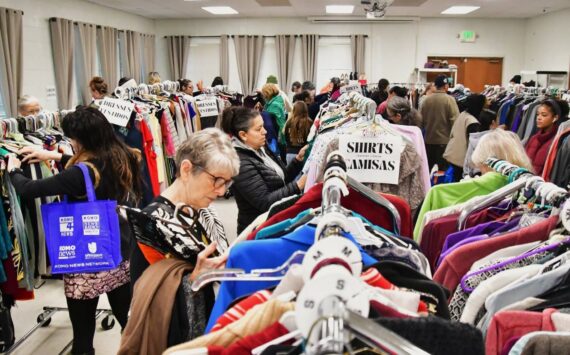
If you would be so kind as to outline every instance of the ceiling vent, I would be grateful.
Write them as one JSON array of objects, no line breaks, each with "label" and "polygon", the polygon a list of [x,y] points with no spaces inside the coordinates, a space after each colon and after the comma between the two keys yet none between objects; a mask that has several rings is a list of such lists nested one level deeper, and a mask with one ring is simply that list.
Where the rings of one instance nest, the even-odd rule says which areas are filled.
[{"label": "ceiling vent", "polygon": [[313,23],[319,24],[323,24],[356,23],[410,23],[414,22],[419,21],[419,17],[393,17],[373,18],[351,17],[309,17],[308,20]]},{"label": "ceiling vent", "polygon": [[291,5],[289,1],[290,0],[256,0],[257,3],[262,7],[290,7]]}]

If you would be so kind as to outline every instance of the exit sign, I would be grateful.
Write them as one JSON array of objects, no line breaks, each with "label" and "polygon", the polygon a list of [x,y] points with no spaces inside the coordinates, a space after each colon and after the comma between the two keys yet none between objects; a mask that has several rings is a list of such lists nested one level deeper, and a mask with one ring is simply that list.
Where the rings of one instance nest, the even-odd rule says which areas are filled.
[{"label": "exit sign", "polygon": [[476,41],[477,36],[475,32],[473,31],[461,31],[459,35],[460,41],[464,43],[472,43]]}]

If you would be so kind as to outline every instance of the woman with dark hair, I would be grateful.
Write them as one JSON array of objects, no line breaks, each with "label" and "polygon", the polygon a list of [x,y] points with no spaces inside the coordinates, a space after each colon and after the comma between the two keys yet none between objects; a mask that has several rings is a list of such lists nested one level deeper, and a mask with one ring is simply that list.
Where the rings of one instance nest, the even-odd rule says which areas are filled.
[{"label": "woman with dark hair", "polygon": [[306,103],[302,101],[297,101],[293,106],[292,112],[289,116],[286,123],[285,122],[284,132],[286,143],[286,159],[287,163],[293,161],[299,152],[307,143],[307,138],[311,129],[313,122],[308,115],[308,107]]},{"label": "woman with dark hair", "polygon": [[543,170],[549,150],[557,133],[558,125],[567,118],[563,117],[561,108],[558,102],[552,99],[547,99],[542,102],[538,108],[537,115],[536,125],[539,131],[529,139],[525,147],[525,149],[532,162],[534,173],[538,175],[542,175]]},{"label": "woman with dark hair", "polygon": [[384,78],[383,78],[379,80],[377,90],[373,91],[370,97],[378,105],[387,100],[388,96],[388,89],[389,85],[390,85],[388,80]]},{"label": "woman with dark hair", "polygon": [[406,98],[408,91],[406,88],[398,86],[394,86],[389,89],[387,99],[385,100],[379,105],[376,112],[382,115],[385,115],[387,106],[391,98],[396,97]]},{"label": "woman with dark hair", "polygon": [[454,181],[459,181],[463,176],[463,166],[468,147],[470,133],[478,132],[480,129],[480,125],[478,118],[484,108],[486,101],[486,96],[478,94],[473,94],[467,97],[466,102],[467,109],[456,117],[451,132],[450,139],[443,156],[454,168]]},{"label": "woman with dark hair", "polygon": [[[98,200],[115,200],[120,204],[135,204],[141,194],[140,167],[141,155],[139,151],[130,148],[117,138],[112,126],[101,112],[93,108],[79,107],[76,111],[64,117],[62,123],[63,132],[71,141],[75,154],[71,156],[63,155],[54,151],[34,150],[28,147],[21,150],[19,154],[24,155],[23,163],[31,163],[52,160],[60,162],[66,169],[60,173],[45,179],[33,180],[25,176],[20,168],[22,162],[14,156],[10,156],[8,166],[10,177],[17,193],[24,199],[61,195],[67,195],[70,201],[86,201],[86,188],[83,173],[76,163],[84,163],[87,167],[95,188],[95,193]],[[101,272],[64,274],[64,286],[73,332],[72,354],[94,354],[93,341],[95,330],[95,318],[99,296],[106,293],[115,317],[123,329],[126,325],[131,298],[129,266],[130,238],[129,233],[121,233],[121,253],[123,260],[116,269]]]},{"label": "woman with dark hair", "polygon": [[294,160],[286,166],[282,163],[283,162],[266,148],[266,133],[263,120],[258,111],[242,107],[230,107],[223,112],[222,123],[222,129],[232,137],[232,142],[240,159],[239,174],[234,177],[234,183],[231,189],[235,196],[238,208],[238,234],[260,215],[269,210],[270,206],[283,198],[300,193],[304,188],[306,180],[306,175],[301,176],[297,181],[293,181],[300,172],[303,166],[303,160],[306,148],[301,149]]},{"label": "woman with dark hair", "polygon": [[211,86],[212,87],[214,87],[220,85],[224,85],[223,79],[219,76],[218,76],[214,78],[212,83]]}]

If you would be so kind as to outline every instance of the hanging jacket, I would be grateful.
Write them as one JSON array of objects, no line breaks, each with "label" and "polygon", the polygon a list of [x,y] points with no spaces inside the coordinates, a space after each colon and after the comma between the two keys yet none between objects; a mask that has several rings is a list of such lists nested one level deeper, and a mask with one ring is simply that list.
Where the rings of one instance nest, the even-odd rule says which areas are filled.
[{"label": "hanging jacket", "polygon": [[244,229],[259,215],[267,211],[273,203],[278,201],[285,197],[300,193],[297,183],[293,181],[302,169],[303,163],[295,159],[286,167],[269,149],[265,149],[267,155],[283,170],[285,179],[282,179],[276,171],[271,167],[266,165],[259,153],[241,143],[234,140],[234,145],[240,159],[240,170],[238,175],[234,177],[234,184],[232,187],[232,191],[235,195],[238,208],[238,234]]},{"label": "hanging jacket", "polygon": [[528,142],[525,147],[526,152],[530,159],[532,163],[535,175],[542,175],[543,169],[545,165],[548,154],[551,144],[552,144],[557,132],[557,125],[553,125],[549,130],[545,131],[540,131],[533,135]]}]

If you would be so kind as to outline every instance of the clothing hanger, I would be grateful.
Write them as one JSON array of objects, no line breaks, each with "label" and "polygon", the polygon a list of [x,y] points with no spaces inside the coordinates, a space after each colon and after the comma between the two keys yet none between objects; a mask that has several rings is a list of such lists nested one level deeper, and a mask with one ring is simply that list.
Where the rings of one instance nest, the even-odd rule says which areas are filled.
[{"label": "clothing hanger", "polygon": [[570,237],[566,237],[566,238],[559,242],[558,242],[544,246],[544,243],[535,248],[516,257],[514,257],[499,263],[486,268],[469,273],[463,276],[460,283],[462,289],[466,292],[470,293],[474,291],[474,288],[467,285],[466,282],[471,277],[485,273],[489,271],[499,269],[534,255],[558,249],[562,246],[570,246]]}]

